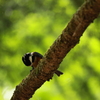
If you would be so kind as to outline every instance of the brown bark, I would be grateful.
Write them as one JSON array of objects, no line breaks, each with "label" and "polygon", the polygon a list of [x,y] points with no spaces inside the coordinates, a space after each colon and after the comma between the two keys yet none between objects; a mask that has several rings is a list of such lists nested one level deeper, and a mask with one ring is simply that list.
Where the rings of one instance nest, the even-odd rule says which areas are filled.
[{"label": "brown bark", "polygon": [[55,71],[56,71],[63,59],[66,55],[79,41],[79,40],[83,33],[89,25],[91,23],[92,23],[95,18],[99,15],[100,11],[100,0],[87,0],[78,10],[71,20],[68,24],[66,28],[63,30],[62,34],[58,37],[50,48],[46,53],[43,58],[38,65],[38,67],[31,72],[17,87],[16,85],[16,88],[12,97],[11,100],[29,100],[37,89],[40,88],[43,83],[48,79],[52,77]]}]

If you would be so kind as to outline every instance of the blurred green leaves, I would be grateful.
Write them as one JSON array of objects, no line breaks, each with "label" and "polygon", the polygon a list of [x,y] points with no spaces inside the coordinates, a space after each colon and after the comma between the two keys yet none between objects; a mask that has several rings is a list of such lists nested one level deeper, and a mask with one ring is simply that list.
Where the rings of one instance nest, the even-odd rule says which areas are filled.
[{"label": "blurred green leaves", "polygon": [[[0,1],[0,94],[0,100],[3,100],[3,98],[5,98],[4,100],[8,100],[12,94],[11,90],[22,81],[22,79],[26,77],[29,73],[31,68],[26,66],[22,63],[21,58],[22,57],[24,53],[29,52],[35,51],[39,52],[44,55],[44,54],[49,48],[55,40],[61,33],[62,31],[74,14],[83,1],[77,0],[76,1],[72,0],[57,0],[59,1],[51,0],[43,0],[45,1],[37,0],[23,0],[25,1],[19,0],[11,0],[7,1]],[[55,74],[53,78],[50,82],[46,82],[41,88],[37,90],[35,94],[31,100],[56,100],[54,99],[61,100],[99,100],[100,98],[100,66],[100,29],[99,31],[100,23],[99,24],[100,19],[99,16],[88,28],[85,32],[83,36],[81,37],[80,42],[76,47],[69,52],[63,61],[60,65],[60,71],[61,69],[64,73],[62,76],[58,77]],[[6,97],[6,94],[9,94],[9,97]],[[5,90],[6,88],[6,92],[4,92]]]}]

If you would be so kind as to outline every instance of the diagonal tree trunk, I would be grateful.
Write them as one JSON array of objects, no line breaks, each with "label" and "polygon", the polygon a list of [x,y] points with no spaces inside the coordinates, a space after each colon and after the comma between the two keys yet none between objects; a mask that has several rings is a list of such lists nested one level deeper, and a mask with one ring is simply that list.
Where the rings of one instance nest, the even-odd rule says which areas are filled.
[{"label": "diagonal tree trunk", "polygon": [[100,12],[100,0],[86,0],[85,2],[78,10],[74,15],[70,22],[68,23],[67,27],[63,30],[62,34],[58,37],[50,48],[46,53],[43,58],[39,63],[37,68],[30,72],[30,74],[24,79],[22,81],[16,88],[12,97],[11,100],[29,100],[38,88],[40,88],[43,83],[47,80],[52,77],[55,71],[56,71],[63,59],[70,50],[78,43],[79,43],[79,40],[83,33],[90,24],[91,23],[92,23],[95,18],[97,18]]}]

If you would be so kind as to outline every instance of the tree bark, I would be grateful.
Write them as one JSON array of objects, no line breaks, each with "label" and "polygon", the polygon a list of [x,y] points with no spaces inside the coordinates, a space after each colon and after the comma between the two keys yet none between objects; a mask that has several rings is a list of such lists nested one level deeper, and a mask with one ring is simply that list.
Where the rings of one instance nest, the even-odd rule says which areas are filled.
[{"label": "tree bark", "polygon": [[46,53],[43,58],[39,63],[37,67],[38,68],[36,68],[30,72],[30,74],[24,79],[22,81],[16,88],[12,97],[11,100],[29,100],[37,89],[41,87],[41,84],[42,86],[44,82],[52,77],[55,71],[56,71],[63,59],[70,50],[78,43],[79,43],[79,40],[83,33],[89,25],[91,23],[92,23],[95,18],[99,15],[100,11],[100,0],[86,0],[85,2],[78,10],[73,16],[73,17],[69,23],[68,23],[67,27],[63,30],[61,35],[57,38],[53,44]]}]

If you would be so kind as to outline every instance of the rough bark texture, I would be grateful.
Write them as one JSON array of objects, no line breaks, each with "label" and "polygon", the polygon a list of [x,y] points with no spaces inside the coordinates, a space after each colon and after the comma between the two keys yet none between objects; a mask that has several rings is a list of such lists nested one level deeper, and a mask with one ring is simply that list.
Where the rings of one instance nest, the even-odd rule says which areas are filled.
[{"label": "rough bark texture", "polygon": [[85,30],[94,19],[99,15],[100,11],[100,0],[87,0],[78,10],[71,20],[68,24],[66,28],[63,30],[62,34],[58,37],[50,48],[46,53],[45,55],[38,65],[38,67],[31,72],[17,87],[16,85],[16,88],[12,97],[11,100],[29,100],[37,89],[41,87],[41,86],[47,79],[51,78],[56,70],[59,66],[63,59],[70,50],[78,43],[80,38]]}]

